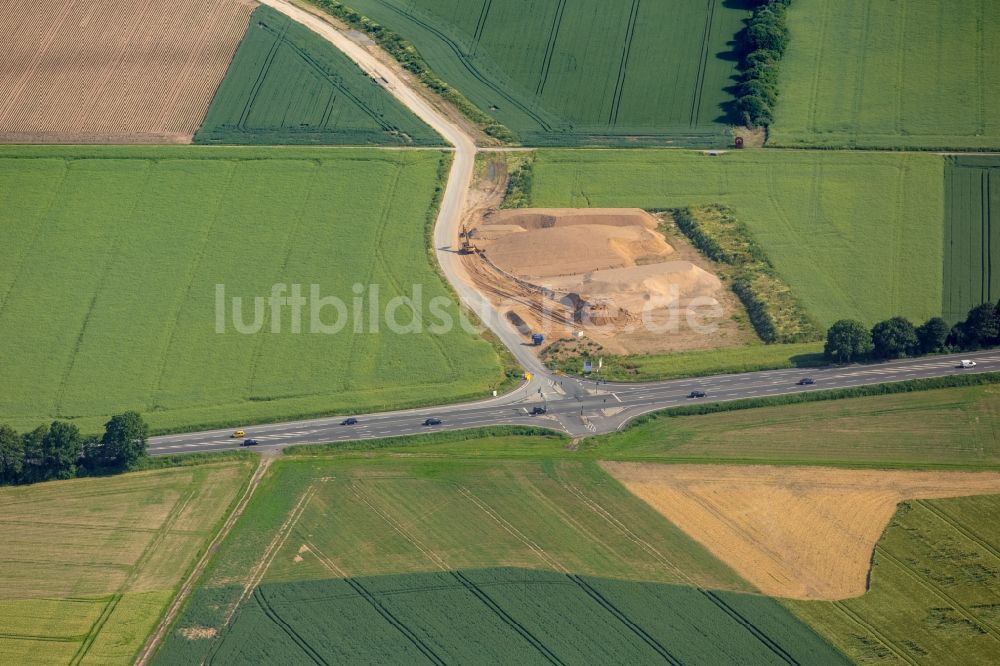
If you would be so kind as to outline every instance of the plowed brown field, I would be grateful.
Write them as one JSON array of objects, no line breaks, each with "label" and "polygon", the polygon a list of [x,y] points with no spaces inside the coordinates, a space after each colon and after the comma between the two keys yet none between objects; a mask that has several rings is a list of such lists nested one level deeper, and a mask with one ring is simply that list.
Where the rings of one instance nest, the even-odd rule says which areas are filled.
[{"label": "plowed brown field", "polygon": [[246,29],[253,6],[251,0],[182,0],[170,3],[135,0],[5,0],[0,7],[0,143],[25,143],[188,142],[200,123]]},{"label": "plowed brown field", "polygon": [[601,465],[630,490],[686,532],[767,595],[801,599],[835,600],[864,594],[873,550],[901,500],[928,499],[1000,493],[1000,473],[984,472],[888,471],[798,467],[695,465],[664,465],[606,462]]}]

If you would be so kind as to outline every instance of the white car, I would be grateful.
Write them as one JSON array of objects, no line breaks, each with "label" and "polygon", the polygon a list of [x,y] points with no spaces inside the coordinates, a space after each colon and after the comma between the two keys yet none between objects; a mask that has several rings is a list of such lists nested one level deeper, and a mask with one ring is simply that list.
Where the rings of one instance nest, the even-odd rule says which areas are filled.
[{"label": "white car", "polygon": [[970,360],[961,360],[960,365],[961,368],[973,368],[977,366],[977,362]]}]

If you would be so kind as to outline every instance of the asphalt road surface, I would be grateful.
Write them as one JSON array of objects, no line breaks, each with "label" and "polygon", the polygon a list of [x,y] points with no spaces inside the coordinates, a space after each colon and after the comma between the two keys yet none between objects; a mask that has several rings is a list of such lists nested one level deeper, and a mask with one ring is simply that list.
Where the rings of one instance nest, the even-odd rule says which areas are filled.
[{"label": "asphalt road surface", "polygon": [[[789,369],[640,384],[615,384],[551,375],[539,377],[506,396],[481,402],[356,416],[359,424],[351,426],[339,425],[348,415],[244,428],[247,437],[259,440],[258,450],[275,449],[291,445],[362,440],[495,425],[533,425],[552,429],[575,437],[614,432],[639,415],[664,408],[700,402],[706,403],[858,386],[912,379],[1000,371],[1000,350],[955,355],[925,357],[868,365],[856,365],[805,370]],[[215,430],[158,437],[150,439],[149,452],[153,455],[238,449],[244,440],[231,438],[232,430]],[[959,368],[961,358],[975,360],[978,366],[972,369]],[[421,425],[428,416],[443,420],[439,426]],[[531,409],[543,405],[548,413],[531,417]],[[814,385],[801,386],[796,383],[805,376],[816,380]],[[688,398],[690,391],[705,391],[706,398]]]}]

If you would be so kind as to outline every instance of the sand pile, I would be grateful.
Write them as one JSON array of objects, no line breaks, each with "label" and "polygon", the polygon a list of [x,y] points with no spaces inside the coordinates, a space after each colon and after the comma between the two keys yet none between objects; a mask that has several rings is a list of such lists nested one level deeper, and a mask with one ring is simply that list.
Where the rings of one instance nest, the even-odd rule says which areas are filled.
[{"label": "sand pile", "polygon": [[492,212],[472,233],[475,242],[492,264],[504,271],[528,282],[574,298],[580,303],[580,311],[596,308],[611,314],[600,315],[616,321],[627,321],[650,309],[687,305],[697,298],[712,302],[723,286],[717,277],[688,261],[670,260],[674,250],[657,230],[658,220],[641,209],[518,209]]}]

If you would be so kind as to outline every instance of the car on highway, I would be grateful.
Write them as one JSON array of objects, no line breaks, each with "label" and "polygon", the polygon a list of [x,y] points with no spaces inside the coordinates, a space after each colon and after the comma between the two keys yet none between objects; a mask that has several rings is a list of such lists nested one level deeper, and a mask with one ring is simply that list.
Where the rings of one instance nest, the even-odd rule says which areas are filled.
[{"label": "car on highway", "polygon": [[358,419],[354,417],[349,417],[341,422],[340,425],[345,426],[350,426],[358,424]]},{"label": "car on highway", "polygon": [[544,406],[536,406],[530,411],[530,415],[534,416],[537,415],[542,415],[547,413],[547,408]]},{"label": "car on highway", "polygon": [[246,447],[251,446],[255,446],[259,444],[258,440],[250,438],[251,439],[244,439],[244,440],[241,445],[242,446]]},{"label": "car on highway", "polygon": [[706,397],[706,392],[699,390],[694,390],[689,393],[688,396],[689,399],[702,398]]},{"label": "car on highway", "polygon": [[797,383],[797,385],[802,386],[807,386],[815,384],[815,380],[809,377],[800,379]]},{"label": "car on highway", "polygon": [[236,430],[231,434],[231,438],[236,439],[245,437],[245,433],[246,434],[244,430]]},{"label": "car on highway", "polygon": [[965,369],[969,368],[973,368],[977,366],[977,362],[970,360],[962,360],[959,367]]},{"label": "car on highway", "polygon": [[424,426],[432,426],[439,425],[443,422],[440,418],[431,417],[426,419],[423,423]]}]

